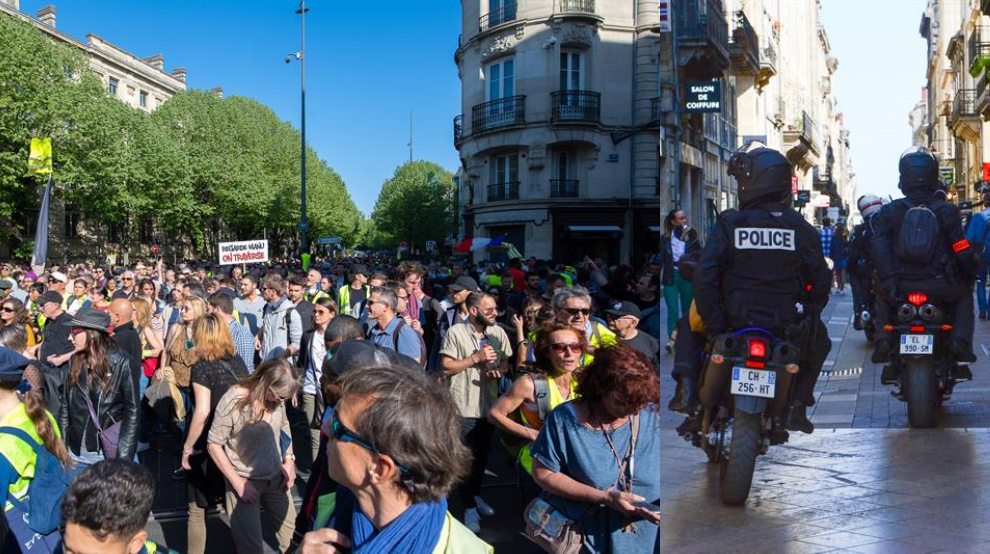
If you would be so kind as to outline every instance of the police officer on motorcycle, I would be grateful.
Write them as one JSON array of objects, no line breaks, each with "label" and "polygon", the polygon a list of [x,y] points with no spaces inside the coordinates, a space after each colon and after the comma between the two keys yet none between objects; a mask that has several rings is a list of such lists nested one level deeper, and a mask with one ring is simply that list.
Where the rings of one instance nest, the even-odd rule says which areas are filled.
[{"label": "police officer on motorcycle", "polygon": [[792,208],[791,165],[781,153],[755,143],[740,150],[730,159],[728,173],[737,179],[740,210],[727,210],[720,214],[701,256],[695,275],[695,299],[698,310],[710,337],[751,326],[758,326],[795,343],[801,351],[800,370],[796,382],[787,428],[810,433],[814,428],[806,414],[806,408],[814,403],[813,388],[831,345],[819,316],[829,297],[831,274],[825,261],[818,232]]},{"label": "police officer on motorcycle", "polygon": [[[906,294],[912,291],[922,291],[954,307],[950,347],[957,363],[970,363],[976,360],[972,347],[974,324],[972,285],[975,271],[974,252],[964,234],[960,213],[957,207],[945,201],[938,175],[938,161],[924,148],[911,148],[902,155],[899,162],[899,188],[905,196],[882,207],[874,219],[872,244],[877,276],[877,321],[880,332],[872,359],[874,363],[887,363],[895,346],[890,332],[883,331],[883,326],[890,322],[894,303],[903,301]],[[928,234],[935,235],[928,242],[932,245],[930,259],[919,259],[906,251],[917,251],[909,243],[918,243],[918,234],[926,234],[924,224],[905,229],[902,225],[911,208],[926,208],[934,214],[937,223]],[[971,378],[968,366],[958,366],[954,377],[958,379]],[[886,374],[896,370],[892,365],[887,365],[882,378],[885,382],[895,380],[896,376]]]},{"label": "police officer on motorcycle", "polygon": [[884,204],[882,199],[876,195],[868,194],[860,197],[857,203],[858,209],[864,221],[855,226],[848,248],[848,263],[847,270],[849,274],[854,306],[854,327],[857,331],[862,330],[862,312],[865,310],[873,313],[872,283],[874,270],[872,258],[872,219],[878,213]]}]

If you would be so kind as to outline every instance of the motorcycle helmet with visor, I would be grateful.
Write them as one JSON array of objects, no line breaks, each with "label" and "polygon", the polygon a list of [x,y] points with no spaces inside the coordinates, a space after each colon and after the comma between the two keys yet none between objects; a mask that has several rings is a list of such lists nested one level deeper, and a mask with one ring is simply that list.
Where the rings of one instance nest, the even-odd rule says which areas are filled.
[{"label": "motorcycle helmet with visor", "polygon": [[937,160],[928,149],[920,146],[914,146],[903,152],[899,160],[899,181],[898,185],[901,191],[908,195],[915,193],[932,194],[939,187],[939,165]]},{"label": "motorcycle helmet with visor", "polygon": [[728,174],[737,179],[740,206],[744,208],[756,206],[761,203],[769,203],[786,204],[790,200],[792,171],[790,163],[780,152],[769,148],[759,142],[753,141],[744,145],[731,156],[728,166]]}]

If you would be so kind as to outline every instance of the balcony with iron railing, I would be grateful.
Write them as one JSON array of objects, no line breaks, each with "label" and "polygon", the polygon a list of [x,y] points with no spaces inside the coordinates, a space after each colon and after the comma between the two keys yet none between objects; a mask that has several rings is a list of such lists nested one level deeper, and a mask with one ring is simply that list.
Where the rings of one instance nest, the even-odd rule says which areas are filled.
[{"label": "balcony with iron railing", "polygon": [[551,197],[556,198],[574,198],[579,196],[579,181],[572,179],[551,179]]},{"label": "balcony with iron railing", "polygon": [[482,15],[479,19],[479,31],[484,32],[492,28],[515,20],[517,16],[517,6],[514,2],[510,4],[504,4],[503,7],[493,10],[486,14]]},{"label": "balcony with iron railing", "polygon": [[556,123],[600,123],[601,94],[597,92],[576,90],[551,91],[551,122]]},{"label": "balcony with iron railing", "polygon": [[729,64],[728,29],[721,0],[681,0],[675,13],[679,45],[680,50],[695,51],[695,55],[681,57],[687,61],[687,68],[692,77],[714,77],[719,75]]},{"label": "balcony with iron railing", "polygon": [[975,77],[982,74],[986,65],[990,62],[990,25],[977,25],[970,35],[968,42],[968,52],[970,63],[970,73]]},{"label": "balcony with iron railing", "polygon": [[596,13],[595,6],[595,0],[559,0],[559,9],[558,13],[562,15],[574,14],[579,15],[593,15]]},{"label": "balcony with iron railing", "polygon": [[760,80],[767,83],[771,77],[777,74],[777,54],[776,49],[772,43],[766,42],[760,50]]},{"label": "balcony with iron railing", "polygon": [[487,185],[487,202],[514,200],[518,200],[519,196],[519,181],[514,182],[496,183]]},{"label": "balcony with iron railing", "polygon": [[455,145],[459,143],[462,139],[464,137],[463,132],[463,115],[456,115],[453,121],[453,131],[454,141]]},{"label": "balcony with iron railing", "polygon": [[739,74],[749,75],[756,74],[760,71],[760,46],[757,34],[743,11],[739,10],[733,15],[733,29],[729,46],[730,59],[733,67]]},{"label": "balcony with iron railing", "polygon": [[525,124],[525,96],[519,95],[494,100],[477,105],[472,108],[471,129],[472,133],[477,134],[487,132],[501,128]]},{"label": "balcony with iron railing", "polygon": [[961,120],[979,117],[976,108],[976,91],[973,89],[961,89],[957,91],[952,103],[952,108],[949,117],[949,121],[950,125],[954,125]]}]

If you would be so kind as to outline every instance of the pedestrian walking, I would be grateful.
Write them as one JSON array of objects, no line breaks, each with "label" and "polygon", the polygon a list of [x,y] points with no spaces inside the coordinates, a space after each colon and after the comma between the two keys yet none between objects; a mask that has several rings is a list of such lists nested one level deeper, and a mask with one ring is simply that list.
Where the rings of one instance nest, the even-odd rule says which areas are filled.
[{"label": "pedestrian walking", "polygon": [[224,394],[217,406],[208,437],[208,452],[226,479],[225,501],[235,546],[238,552],[253,553],[263,551],[263,534],[265,526],[275,535],[280,551],[287,551],[292,537],[295,511],[290,492],[296,477],[289,422],[285,410],[285,401],[294,397],[300,386],[296,372],[287,360],[279,358],[262,362],[252,375],[240,381]]},{"label": "pedestrian walking", "polygon": [[667,310],[667,352],[671,351],[673,334],[678,320],[688,313],[693,296],[693,286],[691,282],[681,277],[679,267],[680,261],[684,255],[699,251],[701,247],[696,230],[689,226],[685,211],[678,209],[669,211],[664,220],[664,234],[660,240],[659,256],[661,264],[661,280],[663,295]]},{"label": "pedestrian walking", "polygon": [[841,295],[845,293],[848,241],[847,230],[844,225],[837,225],[831,242],[830,253],[834,264],[833,268],[836,292]]}]

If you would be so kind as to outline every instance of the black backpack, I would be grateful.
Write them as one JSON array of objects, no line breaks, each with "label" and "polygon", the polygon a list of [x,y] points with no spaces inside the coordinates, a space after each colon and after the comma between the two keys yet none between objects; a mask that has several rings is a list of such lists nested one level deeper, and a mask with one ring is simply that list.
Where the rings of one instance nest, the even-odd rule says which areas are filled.
[{"label": "black backpack", "polygon": [[895,252],[902,261],[914,264],[930,264],[934,261],[937,247],[941,238],[940,227],[937,217],[934,212],[925,205],[921,204],[907,210],[903,217],[901,224],[897,242],[895,246]]}]

